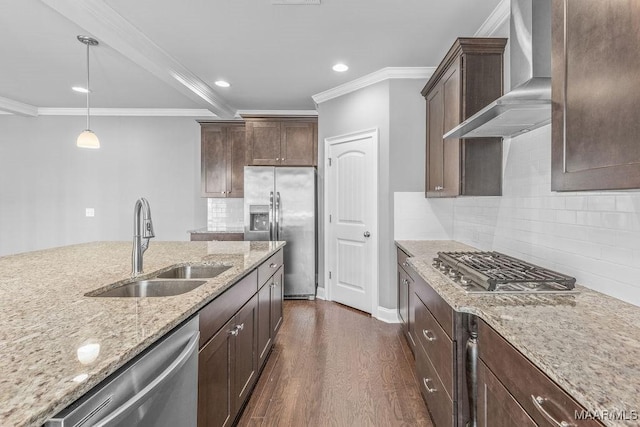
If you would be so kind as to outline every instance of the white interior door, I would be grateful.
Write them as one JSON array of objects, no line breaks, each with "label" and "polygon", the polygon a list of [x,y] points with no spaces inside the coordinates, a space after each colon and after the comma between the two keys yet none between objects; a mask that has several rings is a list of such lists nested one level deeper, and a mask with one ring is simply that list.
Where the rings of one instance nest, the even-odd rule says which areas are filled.
[{"label": "white interior door", "polygon": [[327,264],[326,280],[330,287],[327,298],[372,314],[377,307],[377,148],[378,141],[376,129],[354,134],[326,139],[326,174],[325,197],[327,225],[327,239],[325,243]]}]

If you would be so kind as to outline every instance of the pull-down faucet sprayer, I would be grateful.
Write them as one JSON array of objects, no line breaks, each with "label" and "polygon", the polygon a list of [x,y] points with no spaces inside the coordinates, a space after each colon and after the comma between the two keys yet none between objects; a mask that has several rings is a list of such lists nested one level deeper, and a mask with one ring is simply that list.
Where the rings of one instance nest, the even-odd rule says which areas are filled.
[{"label": "pull-down faucet sprayer", "polygon": [[[148,247],[150,238],[155,237],[149,204],[145,198],[141,198],[136,201],[134,209],[134,227],[133,240],[132,263],[132,275],[136,276],[143,273],[143,254]],[[142,222],[142,232],[141,229],[141,220]],[[144,243],[141,239],[145,239]]]}]

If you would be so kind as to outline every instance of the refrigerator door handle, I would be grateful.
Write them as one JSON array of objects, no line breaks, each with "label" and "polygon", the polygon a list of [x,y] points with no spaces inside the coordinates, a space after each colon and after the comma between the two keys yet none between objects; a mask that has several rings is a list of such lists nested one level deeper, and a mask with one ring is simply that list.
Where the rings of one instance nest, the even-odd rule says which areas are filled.
[{"label": "refrigerator door handle", "polygon": [[280,219],[281,209],[280,192],[276,192],[276,207],[275,228],[276,240],[280,240]]},{"label": "refrigerator door handle", "polygon": [[271,241],[275,240],[274,237],[274,194],[272,190],[270,193],[270,197],[269,218],[269,240]]}]

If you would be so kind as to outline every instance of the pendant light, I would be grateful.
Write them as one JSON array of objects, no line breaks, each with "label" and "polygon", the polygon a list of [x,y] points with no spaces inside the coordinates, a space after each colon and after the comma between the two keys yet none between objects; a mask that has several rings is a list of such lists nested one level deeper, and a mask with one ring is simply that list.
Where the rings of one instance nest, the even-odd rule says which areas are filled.
[{"label": "pendant light", "polygon": [[78,35],[77,38],[80,42],[86,45],[87,49],[86,57],[87,59],[87,90],[86,94],[87,106],[87,128],[78,137],[76,143],[77,147],[96,149],[100,148],[100,143],[97,136],[95,134],[90,128],[90,104],[89,100],[90,94],[90,84],[89,61],[89,52],[90,46],[95,46],[99,44],[97,40],[88,36]]}]

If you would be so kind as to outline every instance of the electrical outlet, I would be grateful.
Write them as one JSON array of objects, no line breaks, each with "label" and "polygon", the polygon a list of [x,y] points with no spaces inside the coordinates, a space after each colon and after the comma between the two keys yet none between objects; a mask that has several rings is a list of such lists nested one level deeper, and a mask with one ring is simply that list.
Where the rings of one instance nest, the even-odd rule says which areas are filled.
[{"label": "electrical outlet", "polygon": [[86,208],[85,213],[86,217],[94,217],[95,215],[95,209],[93,208]]}]

